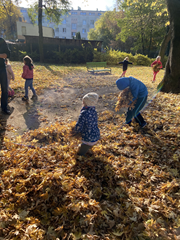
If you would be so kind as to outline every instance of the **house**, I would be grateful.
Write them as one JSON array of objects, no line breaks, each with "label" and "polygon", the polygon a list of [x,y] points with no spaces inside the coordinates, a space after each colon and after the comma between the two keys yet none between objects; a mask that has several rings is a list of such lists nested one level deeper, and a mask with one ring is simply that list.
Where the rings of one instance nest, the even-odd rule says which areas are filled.
[{"label": "house", "polygon": [[[16,23],[17,25],[17,35],[18,41],[20,41],[25,40],[25,36],[28,35],[35,36],[39,36],[39,32],[38,27],[37,25],[34,25],[30,23],[17,21]],[[54,36],[54,29],[50,27],[43,27],[43,36],[45,37],[49,37],[53,38]]]}]

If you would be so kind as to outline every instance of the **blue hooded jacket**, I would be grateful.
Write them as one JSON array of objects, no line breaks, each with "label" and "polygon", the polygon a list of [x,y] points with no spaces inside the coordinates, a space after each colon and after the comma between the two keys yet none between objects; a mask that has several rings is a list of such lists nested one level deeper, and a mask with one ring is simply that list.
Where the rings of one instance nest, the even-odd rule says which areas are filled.
[{"label": "blue hooded jacket", "polygon": [[129,87],[131,92],[133,96],[133,101],[138,98],[142,98],[147,96],[148,95],[148,91],[147,88],[144,83],[143,83],[139,80],[133,77],[125,77],[118,79],[116,82],[116,84],[119,90],[123,90],[128,87]]}]

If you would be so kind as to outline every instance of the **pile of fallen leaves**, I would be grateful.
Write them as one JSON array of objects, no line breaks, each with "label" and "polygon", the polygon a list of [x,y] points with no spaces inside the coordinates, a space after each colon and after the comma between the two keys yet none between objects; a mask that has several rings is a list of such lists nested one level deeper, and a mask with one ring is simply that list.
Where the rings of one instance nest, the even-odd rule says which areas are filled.
[{"label": "pile of fallen leaves", "polygon": [[141,129],[134,122],[132,127],[127,126],[120,128],[124,118],[107,110],[99,114],[99,126],[101,133],[101,141],[84,157],[77,156],[76,153],[80,140],[71,137],[71,130],[74,124],[60,122],[45,128],[41,128],[28,132],[14,141],[5,138],[4,146],[0,153],[0,239],[13,239],[18,240],[39,239],[67,239],[71,240],[80,239],[114,239],[136,239],[140,240],[161,239],[176,239],[176,228],[180,226],[180,216],[179,212],[180,202],[180,117],[180,95],[166,94],[159,93],[155,99],[147,106],[142,114],[147,121],[148,125],[147,129]]},{"label": "pile of fallen leaves", "polygon": [[124,90],[120,92],[118,96],[118,100],[116,104],[115,111],[117,112],[122,108],[130,108],[130,109],[134,107],[136,101],[133,101],[133,96],[129,88],[125,88]]}]

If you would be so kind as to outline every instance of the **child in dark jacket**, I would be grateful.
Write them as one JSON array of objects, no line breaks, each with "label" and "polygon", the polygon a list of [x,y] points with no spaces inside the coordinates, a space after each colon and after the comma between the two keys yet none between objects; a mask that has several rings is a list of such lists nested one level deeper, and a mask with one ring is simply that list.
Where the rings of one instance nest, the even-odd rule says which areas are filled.
[{"label": "child in dark jacket", "polygon": [[94,146],[100,138],[100,132],[98,126],[98,120],[97,113],[95,109],[95,105],[97,104],[98,98],[99,97],[98,94],[92,92],[85,95],[82,100],[83,102],[83,106],[81,110],[79,118],[73,131],[74,135],[80,133],[82,138],[82,143],[79,149],[77,154],[82,156],[86,154],[88,150]]},{"label": "child in dark jacket", "polygon": [[140,112],[144,106],[146,102],[148,94],[147,88],[140,80],[136,79],[133,77],[125,77],[117,80],[116,83],[117,87],[121,90],[123,90],[128,87],[129,87],[130,90],[133,96],[132,102],[136,101],[132,109],[130,108],[129,107],[126,116],[126,123],[130,125],[133,118],[135,118],[136,122],[139,123],[140,127],[142,127],[142,128],[147,124],[144,120]]},{"label": "child in dark jacket", "polygon": [[121,77],[125,77],[126,72],[128,67],[128,64],[134,64],[130,62],[129,63],[129,58],[127,57],[123,60],[125,61],[119,62],[117,63],[119,64],[123,64],[123,72],[121,76],[120,75],[120,79]]}]

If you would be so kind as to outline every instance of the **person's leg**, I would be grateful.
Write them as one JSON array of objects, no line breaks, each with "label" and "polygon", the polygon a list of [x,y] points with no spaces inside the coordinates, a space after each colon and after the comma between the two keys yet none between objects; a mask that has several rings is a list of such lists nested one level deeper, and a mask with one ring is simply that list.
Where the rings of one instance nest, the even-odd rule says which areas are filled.
[{"label": "person's leg", "polygon": [[9,85],[10,85],[10,79],[8,79],[8,87],[8,91],[12,91],[12,89]]},{"label": "person's leg", "polygon": [[140,126],[143,127],[147,124],[146,123],[143,118],[141,114],[139,113],[135,118],[136,122],[139,123]]},{"label": "person's leg", "polygon": [[157,72],[155,72],[154,70],[153,75],[153,83],[156,79]]},{"label": "person's leg", "polygon": [[92,148],[93,147],[82,143],[79,149],[78,150],[77,154],[81,156],[84,156],[88,151],[88,150]]},{"label": "person's leg", "polygon": [[28,93],[29,81],[31,80],[26,80],[25,83],[25,97],[28,98]]},{"label": "person's leg", "polygon": [[33,86],[33,80],[27,80],[30,81],[29,86],[32,91],[34,96],[36,96],[36,92]]},{"label": "person's leg", "polygon": [[123,77],[125,77],[126,71],[127,70],[123,71]]},{"label": "person's leg", "polygon": [[[147,98],[147,96],[143,98],[138,98],[134,108],[132,109],[128,109],[126,116],[126,123],[129,124],[129,123],[134,117],[138,117],[137,116],[140,112],[144,106],[146,102]],[[141,122],[137,122],[140,124],[141,124]],[[144,123],[143,120],[142,123]]]},{"label": "person's leg", "polygon": [[8,89],[10,91],[14,90],[9,86]]},{"label": "person's leg", "polygon": [[3,68],[1,69],[0,70],[0,75],[1,91],[1,107],[3,111],[6,111],[7,110],[8,100],[8,86],[7,75],[6,70],[7,69]]}]

